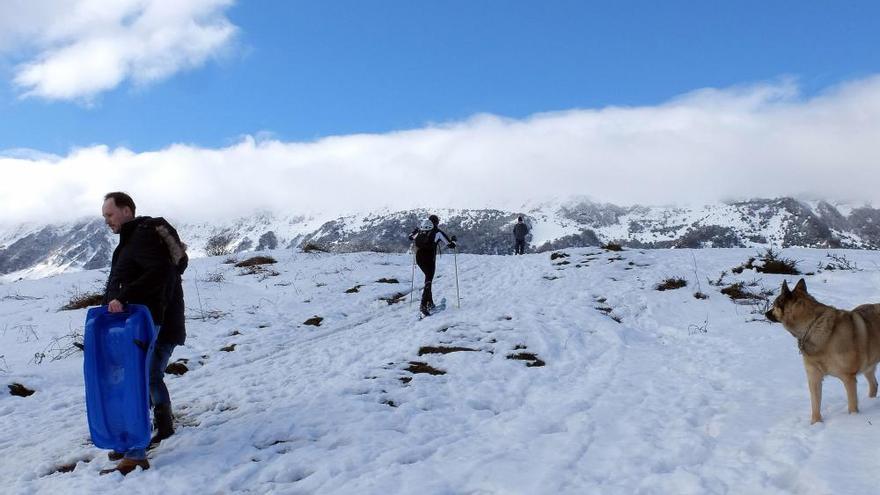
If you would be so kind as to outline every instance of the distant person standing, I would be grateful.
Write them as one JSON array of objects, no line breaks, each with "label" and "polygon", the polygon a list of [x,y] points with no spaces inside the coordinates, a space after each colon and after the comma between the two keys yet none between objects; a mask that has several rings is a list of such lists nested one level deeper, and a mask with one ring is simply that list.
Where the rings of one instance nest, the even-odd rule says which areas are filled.
[{"label": "distant person standing", "polygon": [[[163,379],[165,369],[175,347],[185,343],[184,306],[181,276],[187,265],[186,247],[181,241],[175,229],[163,218],[135,216],[136,207],[131,197],[123,192],[111,192],[105,196],[101,214],[113,233],[119,235],[119,243],[114,252],[103,302],[111,313],[123,312],[125,304],[142,304],[148,308],[159,335],[149,365],[149,390],[157,433],[151,438],[150,448],[173,434],[172,413],[169,394]],[[112,460],[121,460],[114,469],[104,470],[102,474],[118,470],[124,475],[138,467],[149,469],[145,449],[133,449],[127,452],[112,452],[107,456]]]},{"label": "distant person standing", "polygon": [[455,249],[455,236],[449,237],[439,228],[439,218],[435,215],[430,215],[427,219],[423,220],[419,227],[410,234],[409,239],[413,241],[416,250],[415,255],[416,263],[423,272],[425,277],[425,282],[420,305],[420,313],[428,317],[435,306],[432,295],[432,283],[436,268],[436,259],[438,246],[445,246],[451,249]]},{"label": "distant person standing", "polygon": [[513,228],[513,232],[515,239],[515,254],[520,255],[524,254],[526,241],[526,237],[529,232],[529,227],[525,224],[522,216],[519,216],[517,222]]}]

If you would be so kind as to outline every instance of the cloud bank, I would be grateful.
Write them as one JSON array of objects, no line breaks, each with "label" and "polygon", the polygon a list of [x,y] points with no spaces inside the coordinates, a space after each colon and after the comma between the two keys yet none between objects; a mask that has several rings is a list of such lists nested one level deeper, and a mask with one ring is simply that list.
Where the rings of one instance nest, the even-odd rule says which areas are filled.
[{"label": "cloud bank", "polygon": [[162,80],[180,71],[200,66],[226,48],[235,36],[236,29],[223,14],[233,2],[229,0],[15,0],[0,3],[0,53],[28,53],[27,57],[15,67],[13,82],[23,95],[51,100],[90,100],[102,92],[114,89],[126,80],[141,86]]},{"label": "cloud bank", "polygon": [[791,81],[738,88],[698,90],[656,106],[573,110],[535,115],[520,121],[482,114],[463,121],[392,133],[329,137],[313,142],[286,142],[245,137],[234,145],[214,150],[180,144],[145,153],[99,146],[77,149],[62,157],[17,151],[14,156],[0,157],[0,214],[4,223],[59,220],[97,214],[103,194],[114,189],[131,192],[143,213],[192,220],[238,217],[261,209],[293,214],[306,212],[343,213],[373,208],[448,207],[492,207],[518,209],[527,201],[552,200],[582,194],[594,200],[622,204],[690,204],[742,198],[808,195],[825,199],[880,203],[880,76],[840,85],[812,98],[802,98]]}]

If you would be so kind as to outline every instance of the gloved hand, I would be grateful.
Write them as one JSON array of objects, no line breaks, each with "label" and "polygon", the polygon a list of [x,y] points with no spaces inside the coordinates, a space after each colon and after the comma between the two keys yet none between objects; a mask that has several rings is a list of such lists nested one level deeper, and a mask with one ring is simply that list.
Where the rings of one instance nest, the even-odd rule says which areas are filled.
[{"label": "gloved hand", "polygon": [[456,243],[453,241],[447,244],[447,246],[448,248],[453,249],[456,247]]}]

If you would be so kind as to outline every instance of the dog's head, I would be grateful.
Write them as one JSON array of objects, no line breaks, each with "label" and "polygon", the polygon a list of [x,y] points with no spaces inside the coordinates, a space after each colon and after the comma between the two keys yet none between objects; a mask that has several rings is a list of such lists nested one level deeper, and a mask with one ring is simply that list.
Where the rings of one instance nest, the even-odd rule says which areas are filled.
[{"label": "dog's head", "polygon": [[783,281],[780,294],[774,301],[770,310],[765,313],[765,317],[770,321],[776,323],[781,323],[787,314],[786,311],[791,312],[793,303],[801,299],[805,296],[809,297],[805,281],[802,277],[796,285],[793,291],[788,288],[787,281]]}]

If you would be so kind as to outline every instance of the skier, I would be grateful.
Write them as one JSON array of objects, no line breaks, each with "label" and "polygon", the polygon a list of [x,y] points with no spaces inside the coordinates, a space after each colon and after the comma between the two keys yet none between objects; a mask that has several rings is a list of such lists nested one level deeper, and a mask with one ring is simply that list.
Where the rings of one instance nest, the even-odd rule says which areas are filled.
[{"label": "skier", "polygon": [[[110,312],[123,312],[125,304],[142,304],[148,307],[159,335],[149,365],[149,389],[157,434],[151,438],[149,449],[173,433],[172,416],[170,398],[163,379],[165,369],[175,347],[185,343],[184,306],[181,276],[188,263],[185,246],[172,226],[162,218],[136,217],[134,200],[123,192],[111,192],[106,195],[102,210],[105,221],[112,231],[120,236],[119,243],[114,252],[103,302]],[[127,452],[109,452],[109,460],[121,460],[115,468],[101,473],[119,471],[124,475],[138,467],[149,469],[145,449],[133,449]]]},{"label": "skier", "polygon": [[429,316],[435,306],[432,296],[432,283],[435,272],[437,251],[440,244],[451,249],[455,248],[455,236],[450,237],[438,228],[439,218],[433,214],[421,222],[419,228],[412,231],[408,238],[414,242],[416,262],[424,274],[425,282],[420,305],[420,311],[423,316]]},{"label": "skier", "polygon": [[513,232],[515,239],[515,254],[521,255],[524,254],[526,238],[529,232],[529,227],[524,222],[522,216],[519,216],[517,222],[513,228]]}]

